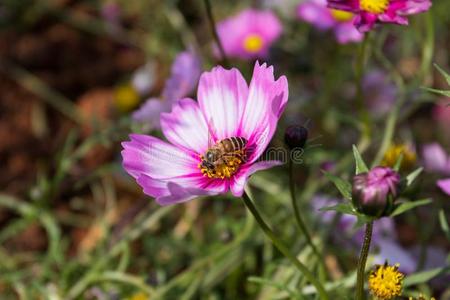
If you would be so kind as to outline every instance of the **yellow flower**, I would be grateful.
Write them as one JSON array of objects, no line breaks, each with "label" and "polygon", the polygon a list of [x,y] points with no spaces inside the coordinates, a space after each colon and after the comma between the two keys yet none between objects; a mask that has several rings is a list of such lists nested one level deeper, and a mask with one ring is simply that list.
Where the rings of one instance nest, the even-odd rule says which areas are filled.
[{"label": "yellow flower", "polygon": [[383,265],[376,265],[375,269],[371,271],[369,278],[369,288],[372,294],[376,297],[381,300],[387,300],[392,299],[397,296],[401,295],[403,279],[404,275],[398,271],[399,264],[392,266],[388,265],[387,262]]},{"label": "yellow flower", "polygon": [[397,161],[403,153],[403,158],[400,166],[400,170],[407,170],[412,168],[415,164],[417,158],[416,153],[412,147],[406,144],[393,144],[385,153],[383,159],[381,163],[381,166],[394,167]]},{"label": "yellow flower", "polygon": [[122,112],[126,112],[130,111],[136,107],[140,101],[139,96],[136,90],[129,84],[123,84],[125,85],[121,85],[115,89],[115,105],[118,110]]},{"label": "yellow flower", "polygon": [[142,292],[138,292],[134,294],[129,298],[127,299],[129,300],[150,300],[150,298],[146,293]]}]

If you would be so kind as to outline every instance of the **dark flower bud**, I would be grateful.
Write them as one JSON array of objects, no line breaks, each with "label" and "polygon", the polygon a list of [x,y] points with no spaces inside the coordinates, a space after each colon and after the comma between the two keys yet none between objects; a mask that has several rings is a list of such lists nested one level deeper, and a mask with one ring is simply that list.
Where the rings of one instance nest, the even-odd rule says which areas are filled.
[{"label": "dark flower bud", "polygon": [[400,175],[389,167],[376,167],[368,172],[359,174],[353,177],[352,196],[352,200],[353,204],[358,211],[367,215],[380,217],[381,216],[388,213],[388,208],[392,206],[392,203],[399,191]]},{"label": "dark flower bud", "polygon": [[303,148],[308,138],[308,131],[304,126],[296,125],[291,125],[286,129],[285,134],[285,142],[286,144],[291,150],[297,148]]}]

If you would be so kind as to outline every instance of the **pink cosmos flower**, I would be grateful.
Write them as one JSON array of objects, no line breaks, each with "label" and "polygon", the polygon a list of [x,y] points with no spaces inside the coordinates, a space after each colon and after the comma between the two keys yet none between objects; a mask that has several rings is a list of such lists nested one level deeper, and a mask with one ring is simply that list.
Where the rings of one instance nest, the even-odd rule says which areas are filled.
[{"label": "pink cosmos flower", "polygon": [[[273,68],[257,62],[254,68],[253,76],[249,86],[237,69],[226,70],[219,66],[201,76],[197,94],[198,102],[188,98],[182,99],[173,105],[171,113],[161,113],[161,124],[162,130],[169,143],[151,136],[134,134],[130,136],[131,141],[122,143],[124,150],[122,151],[123,165],[126,171],[135,178],[146,194],[156,198],[157,202],[162,205],[184,202],[203,195],[215,195],[229,191],[235,196],[242,196],[246,180],[255,172],[281,164],[279,161],[256,161],[267,146],[275,131],[278,120],[287,103],[288,95],[288,84],[285,75],[274,81]],[[220,156],[222,161],[209,156],[210,150],[224,140],[233,138],[234,149],[240,148],[239,154]],[[209,170],[205,165],[205,160],[211,159],[217,163]],[[237,138],[241,144],[245,141],[246,147],[238,147]]]},{"label": "pink cosmos flower", "polygon": [[450,196],[450,178],[446,178],[448,179],[442,179],[437,181],[436,183],[439,188],[445,193]]},{"label": "pink cosmos flower", "polygon": [[303,2],[297,6],[297,14],[298,18],[311,24],[318,28],[320,30],[324,30],[333,29],[337,40],[341,44],[345,44],[351,42],[359,42],[363,39],[364,35],[354,28],[353,22],[355,18],[354,14],[345,11],[327,8],[327,4],[326,0],[308,0]]},{"label": "pink cosmos flower", "polygon": [[[432,143],[424,146],[423,151],[423,162],[425,167],[428,171],[437,172],[443,175],[450,175],[450,157],[442,147],[437,143]],[[450,178],[446,179],[441,179],[436,182],[437,186],[446,194],[450,195]]]},{"label": "pink cosmos flower", "polygon": [[402,25],[408,25],[407,15],[420,13],[428,10],[432,5],[431,0],[328,0],[328,7],[336,9],[348,11],[357,14],[354,24],[360,32],[366,32],[371,30],[377,22],[388,23],[392,23]]},{"label": "pink cosmos flower", "polygon": [[437,172],[445,175],[450,174],[450,157],[442,147],[442,146],[437,143],[430,144],[424,145],[422,153],[423,158],[423,162],[426,170],[433,172]]},{"label": "pink cosmos flower", "polygon": [[267,57],[269,49],[272,44],[281,34],[282,30],[282,26],[276,15],[270,11],[247,9],[234,16],[222,21],[217,24],[217,31],[225,52],[230,57],[234,57],[244,59],[248,59],[263,58]]},{"label": "pink cosmos flower", "polygon": [[170,77],[166,82],[161,97],[162,99],[153,97],[149,99],[137,110],[132,115],[133,120],[146,125],[151,128],[159,128],[159,118],[161,113],[169,111],[173,103],[178,100],[183,98],[191,93],[197,84],[201,73],[201,62],[199,57],[192,49],[178,54],[173,63]]}]

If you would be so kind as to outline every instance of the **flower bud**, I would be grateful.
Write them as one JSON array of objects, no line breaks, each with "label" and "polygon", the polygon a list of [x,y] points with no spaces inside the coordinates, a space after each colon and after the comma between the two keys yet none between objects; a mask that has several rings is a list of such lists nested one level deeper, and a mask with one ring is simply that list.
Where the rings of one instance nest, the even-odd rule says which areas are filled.
[{"label": "flower bud", "polygon": [[308,131],[304,126],[296,125],[291,125],[286,129],[285,134],[285,142],[286,144],[291,150],[297,148],[303,148],[308,138]]},{"label": "flower bud", "polygon": [[367,215],[380,217],[381,216],[388,213],[387,210],[391,205],[398,193],[399,189],[400,175],[389,167],[376,167],[368,172],[359,174],[353,177],[352,196],[352,200],[353,204],[358,211]]}]

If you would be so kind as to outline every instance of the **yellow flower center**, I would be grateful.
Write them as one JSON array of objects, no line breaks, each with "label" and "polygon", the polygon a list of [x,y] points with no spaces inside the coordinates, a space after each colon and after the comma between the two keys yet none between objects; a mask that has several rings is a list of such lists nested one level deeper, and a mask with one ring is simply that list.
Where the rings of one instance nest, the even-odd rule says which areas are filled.
[{"label": "yellow flower center", "polygon": [[385,153],[381,165],[393,168],[402,154],[403,155],[402,160],[400,167],[401,170],[407,170],[412,168],[415,164],[417,157],[415,151],[409,146],[405,144],[393,144]]},{"label": "yellow flower center", "polygon": [[264,45],[264,42],[261,36],[257,34],[250,34],[244,39],[243,46],[246,51],[250,53],[256,53],[260,51]]},{"label": "yellow flower center", "polygon": [[[242,157],[245,157],[245,150],[240,150],[231,155],[227,155],[227,158],[222,158],[217,162],[209,167],[205,166],[205,164],[199,163],[198,166],[204,176],[215,179],[220,178],[220,179],[229,178],[236,173],[240,166],[243,162]],[[203,155],[199,158],[203,161],[205,159]]]},{"label": "yellow flower center", "polygon": [[360,0],[360,9],[370,13],[377,14],[381,14],[385,12],[388,6],[389,2],[389,0]]},{"label": "yellow flower center", "polygon": [[350,12],[334,9],[330,9],[332,15],[334,19],[340,22],[345,22],[350,21],[353,17],[354,15]]},{"label": "yellow flower center", "polygon": [[379,299],[384,300],[388,300],[401,295],[403,279],[404,275],[398,271],[399,264],[391,266],[386,263],[383,265],[377,265],[375,269],[370,274],[368,283],[371,293]]}]

